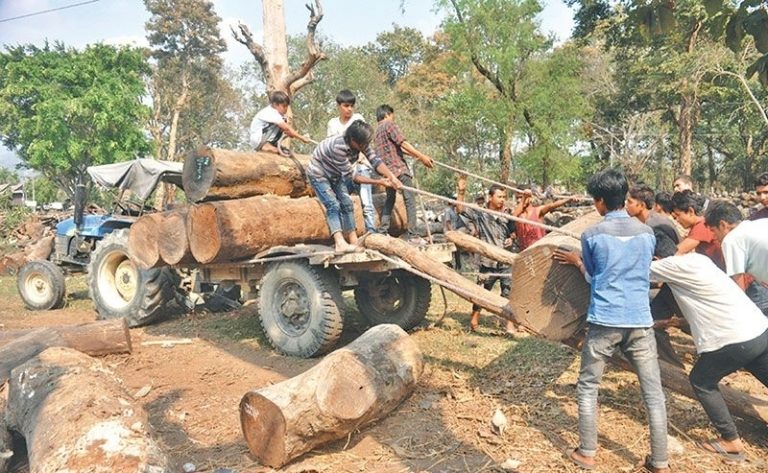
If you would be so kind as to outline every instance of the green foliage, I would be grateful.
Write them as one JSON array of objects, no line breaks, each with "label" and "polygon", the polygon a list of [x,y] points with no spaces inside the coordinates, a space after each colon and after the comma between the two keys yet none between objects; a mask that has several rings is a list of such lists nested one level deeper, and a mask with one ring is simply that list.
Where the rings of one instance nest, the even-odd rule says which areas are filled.
[{"label": "green foliage", "polygon": [[7,241],[15,229],[25,221],[31,215],[32,211],[24,206],[10,206],[3,210],[3,218],[0,222],[0,240]]},{"label": "green foliage", "polygon": [[28,198],[34,198],[38,205],[44,205],[52,202],[61,200],[60,192],[62,192],[54,181],[44,176],[38,176],[25,181],[25,188]]},{"label": "green foliage", "polygon": [[46,44],[41,48],[30,45],[12,47],[0,56],[0,138],[5,146],[16,151],[26,167],[37,170],[56,183],[69,195],[73,195],[75,184],[84,174],[87,166],[131,159],[148,151],[149,147],[140,124],[146,119],[148,110],[139,102],[144,91],[143,76],[149,71],[141,50],[127,47],[117,47],[100,44],[89,46],[81,52],[58,43],[53,45]]},{"label": "green foliage", "polygon": [[14,171],[10,169],[0,166],[0,184],[16,184],[19,182],[19,178],[18,174]]},{"label": "green foliage", "polygon": [[418,30],[410,27],[401,27],[393,24],[393,30],[384,32],[378,35],[375,42],[369,44],[364,48],[367,54],[375,59],[381,71],[387,75],[387,83],[392,87],[400,79],[406,76],[413,66],[427,61],[431,54],[435,52],[434,48],[423,36]]}]

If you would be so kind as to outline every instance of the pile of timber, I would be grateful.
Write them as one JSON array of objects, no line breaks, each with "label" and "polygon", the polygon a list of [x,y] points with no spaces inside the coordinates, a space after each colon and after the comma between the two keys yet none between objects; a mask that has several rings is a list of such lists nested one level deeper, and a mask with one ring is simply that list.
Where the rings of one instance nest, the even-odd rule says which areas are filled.
[{"label": "pile of timber", "polygon": [[[133,224],[129,238],[129,254],[138,265],[145,269],[169,265],[188,265],[230,262],[249,258],[274,246],[302,243],[330,243],[332,239],[327,226],[324,208],[318,199],[310,196],[310,188],[304,177],[303,167],[309,162],[309,156],[299,154],[293,158],[265,152],[221,150],[203,147],[186,156],[182,178],[185,194],[192,203],[173,210],[143,216]],[[393,215],[392,233],[396,233],[405,226],[406,219],[404,206],[399,196]],[[362,210],[359,199],[353,196],[357,232],[361,235],[364,231]],[[377,194],[373,200],[379,214],[383,208],[385,195]]]},{"label": "pile of timber", "polygon": [[17,226],[7,235],[3,235],[3,239],[12,244],[17,250],[4,255],[0,255],[0,275],[15,275],[26,262],[36,260],[44,260],[48,258],[53,250],[55,226],[60,220],[56,215],[44,215],[32,214],[29,218]]},{"label": "pile of timber", "polygon": [[167,471],[168,460],[149,434],[146,414],[124,389],[121,382],[101,363],[90,356],[131,352],[131,343],[127,325],[122,318],[105,321],[65,327],[0,332],[0,473],[5,473],[21,452],[14,451],[13,433],[25,439],[30,473],[44,473],[66,471],[71,473],[108,472]]}]

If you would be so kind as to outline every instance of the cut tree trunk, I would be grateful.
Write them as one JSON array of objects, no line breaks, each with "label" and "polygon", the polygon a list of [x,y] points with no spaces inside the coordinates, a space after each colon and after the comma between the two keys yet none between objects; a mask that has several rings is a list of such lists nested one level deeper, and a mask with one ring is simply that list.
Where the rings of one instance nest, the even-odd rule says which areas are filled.
[{"label": "cut tree trunk", "polygon": [[42,238],[36,242],[27,246],[24,251],[25,255],[27,261],[34,261],[47,260],[52,252],[54,243],[54,236],[50,235]]},{"label": "cut tree trunk", "polygon": [[[10,330],[0,332],[0,365],[4,365],[4,360],[14,357],[4,351],[5,347],[13,343],[18,344],[18,340],[24,337],[32,342],[28,345],[36,345],[45,348],[52,346],[62,346],[74,349],[91,356],[98,356],[110,354],[130,353],[132,349],[130,334],[127,323],[123,318],[71,325],[36,329]],[[44,345],[39,342],[33,342],[37,338],[30,334],[38,334],[38,340],[54,340],[58,345]],[[56,338],[50,339],[46,334],[50,332],[56,333]],[[25,359],[15,364],[19,364],[34,355],[30,355]],[[11,369],[16,365],[9,364]],[[26,341],[19,345],[27,345]]]},{"label": "cut tree trunk", "polygon": [[241,426],[248,447],[261,464],[275,468],[279,468],[300,455],[328,442],[345,437],[351,432],[387,415],[413,392],[423,369],[422,355],[416,343],[398,326],[391,324],[374,326],[347,346],[331,353],[311,369],[295,377],[267,387],[249,392],[242,399],[240,405]]},{"label": "cut tree trunk", "polygon": [[445,235],[447,240],[453,243],[458,247],[468,252],[478,254],[498,262],[511,265],[516,261],[517,254],[505,250],[495,245],[486,242],[461,231],[448,231]]},{"label": "cut tree trunk", "polygon": [[[272,153],[252,151],[236,151],[201,147],[187,155],[184,164],[182,181],[186,197],[193,202],[236,199],[269,194],[298,197],[311,195],[311,188],[304,178],[303,172],[291,158]],[[295,155],[296,159],[305,169],[311,158],[307,155]]]},{"label": "cut tree trunk", "polygon": [[[578,269],[571,265],[562,265],[553,259],[553,254],[556,248],[581,251],[580,241],[573,237],[554,232],[549,234],[519,254],[512,267],[512,288],[510,294],[509,303],[520,324],[542,337],[555,341],[564,341],[579,334],[585,325],[585,316],[589,303],[590,294],[589,287]],[[597,212],[593,212],[565,225],[562,229],[579,235],[587,228],[599,222],[601,218]]]},{"label": "cut tree trunk", "polygon": [[171,265],[194,263],[195,261],[189,246],[189,242],[186,231],[186,221],[189,209],[188,207],[184,207],[168,212],[164,213],[159,229],[159,242],[158,242],[160,257],[166,264]]},{"label": "cut tree trunk", "polygon": [[130,229],[128,241],[128,252],[131,259],[142,269],[149,269],[159,267],[165,265],[160,256],[159,243],[159,229],[164,217],[164,213],[154,213],[145,215],[134,222]]},{"label": "cut tree trunk", "polygon": [[147,431],[147,417],[143,410],[123,388],[120,381],[97,360],[70,348],[54,347],[48,349],[13,370],[9,385],[9,393],[5,419],[8,429],[19,433],[25,438],[29,460],[29,473],[53,473],[57,472],[80,473],[110,473],[148,471],[167,471],[168,461]]},{"label": "cut tree trunk", "polygon": [[5,419],[4,421],[8,391],[8,381],[0,382],[0,473],[4,473],[8,470],[13,454],[13,442],[12,435],[5,425]]},{"label": "cut tree trunk", "polygon": [[435,282],[465,299],[493,313],[509,320],[516,321],[511,311],[510,305],[508,300],[473,283],[444,264],[434,260],[413,246],[401,240],[380,234],[369,234],[362,239],[362,244],[367,248],[378,251],[389,256],[396,256],[419,271],[433,277]]}]

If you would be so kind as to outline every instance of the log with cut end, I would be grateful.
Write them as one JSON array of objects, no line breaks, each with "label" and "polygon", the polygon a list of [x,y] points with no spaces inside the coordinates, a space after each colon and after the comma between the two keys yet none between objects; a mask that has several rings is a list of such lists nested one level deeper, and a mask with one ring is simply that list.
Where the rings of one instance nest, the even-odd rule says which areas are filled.
[{"label": "log with cut end", "polygon": [[160,256],[159,245],[159,228],[164,217],[164,213],[154,213],[143,216],[133,223],[130,229],[128,241],[128,252],[130,257],[140,268],[145,269],[155,268],[165,265]]},{"label": "log with cut end", "polygon": [[[272,153],[252,151],[236,151],[201,147],[186,156],[182,176],[182,183],[187,198],[193,202],[234,199],[270,194],[297,197],[311,195],[311,189],[298,165],[291,158]],[[296,159],[305,169],[311,158],[307,155],[295,155]]]},{"label": "log with cut end", "polygon": [[30,473],[53,473],[57,472],[80,473],[133,473],[141,471],[168,471],[168,460],[148,432],[148,419],[141,406],[126,393],[119,380],[102,364],[89,356],[68,348],[55,347],[48,349],[13,370],[9,385],[5,420],[8,429],[20,433],[26,441]]},{"label": "log with cut end", "polygon": [[24,251],[25,255],[27,261],[47,260],[53,251],[54,241],[54,235],[43,237],[39,240],[27,246]]},{"label": "log with cut end", "polygon": [[[588,285],[577,268],[571,265],[563,265],[553,259],[553,252],[558,248],[581,251],[580,241],[574,237],[552,232],[519,254],[512,267],[512,285],[509,301],[514,313],[521,324],[543,337],[555,341],[564,341],[576,335],[584,325],[584,316],[588,307],[590,294]],[[601,218],[597,212],[593,212],[565,225],[562,229],[578,235],[591,226],[599,222]]]},{"label": "log with cut end", "polygon": [[[61,346],[72,348],[89,355],[96,356],[111,354],[130,353],[132,349],[130,334],[127,323],[123,318],[62,326],[33,329],[11,330],[0,331],[0,366],[4,366],[4,362],[14,358],[10,351],[3,350],[12,343],[16,343],[28,351],[33,351],[29,347],[38,346],[37,352],[19,361],[7,363],[11,369],[40,351],[40,347]],[[49,338],[46,334],[51,332],[55,334],[55,338]],[[44,340],[56,342],[53,344],[39,343]],[[17,343],[23,336],[28,342]]]},{"label": "log with cut end", "polygon": [[459,248],[472,253],[479,254],[495,261],[511,265],[515,262],[517,255],[497,246],[486,242],[461,231],[448,231],[445,234],[447,240],[453,243]]},{"label": "log with cut end", "polygon": [[298,376],[270,386],[249,392],[242,399],[240,405],[241,426],[248,447],[261,464],[277,469],[302,454],[328,442],[345,437],[351,432],[387,415],[412,393],[422,372],[424,361],[417,345],[399,326],[387,324],[373,327],[347,346],[331,353],[316,365]]},{"label": "log with cut end", "polygon": [[159,242],[158,242],[160,257],[166,264],[171,265],[194,263],[195,261],[189,246],[189,242],[186,231],[186,221],[189,210],[187,206],[164,213],[158,230],[159,234]]}]

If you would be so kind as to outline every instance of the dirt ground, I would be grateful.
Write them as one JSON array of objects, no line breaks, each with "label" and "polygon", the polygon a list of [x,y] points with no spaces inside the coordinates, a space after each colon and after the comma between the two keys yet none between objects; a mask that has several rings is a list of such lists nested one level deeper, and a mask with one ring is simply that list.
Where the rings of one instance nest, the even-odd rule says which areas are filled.
[{"label": "dirt ground", "polygon": [[[579,354],[564,346],[522,335],[514,337],[503,335],[492,316],[484,317],[479,334],[467,334],[469,303],[449,295],[446,321],[442,327],[414,331],[413,335],[425,355],[426,369],[415,393],[393,413],[376,424],[299,458],[281,471],[292,472],[572,472],[581,471],[562,458],[563,449],[577,445],[575,387],[579,363]],[[132,330],[133,354],[103,357],[103,362],[120,376],[128,393],[150,390],[139,400],[149,414],[154,431],[175,462],[174,471],[182,471],[183,463],[194,463],[198,472],[270,472],[250,457],[239,427],[238,403],[245,392],[296,375],[318,362],[281,356],[271,350],[260,331],[253,307],[223,314],[172,314],[153,326]],[[601,387],[599,472],[637,472],[649,448],[648,429],[635,375],[609,367]],[[715,435],[698,403],[666,390],[668,400],[673,469],[679,472],[768,472],[767,426],[744,420],[737,422],[746,443],[748,462],[738,466],[726,465],[717,457],[698,450],[695,443]],[[80,323],[96,319],[82,278],[69,279],[67,308],[48,312],[32,312],[25,310],[16,292],[14,278],[0,278],[0,330]],[[490,418],[497,408],[505,412],[510,424],[502,438],[491,431]],[[765,395],[766,389],[740,374],[728,382]],[[429,321],[435,321],[443,312],[443,299],[435,289]],[[144,341],[191,338],[192,343],[165,347]],[[348,297],[349,310],[355,315],[354,301]],[[505,470],[501,464],[517,466],[516,470]],[[347,342],[357,334],[350,332],[343,337]],[[22,461],[15,471],[27,471]],[[687,343],[678,333],[675,342]]]}]

